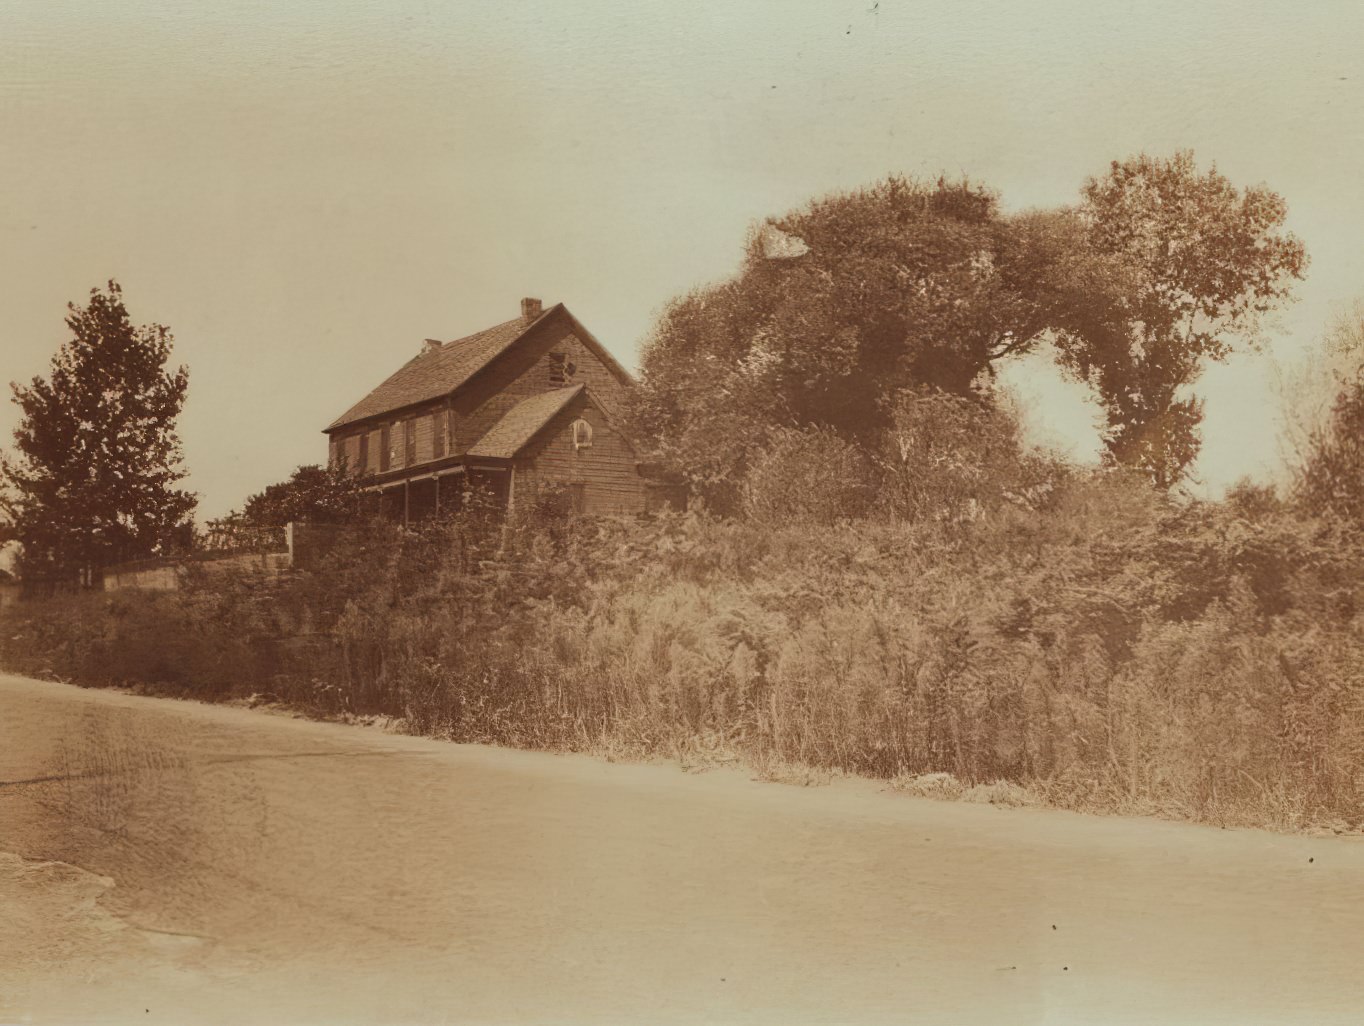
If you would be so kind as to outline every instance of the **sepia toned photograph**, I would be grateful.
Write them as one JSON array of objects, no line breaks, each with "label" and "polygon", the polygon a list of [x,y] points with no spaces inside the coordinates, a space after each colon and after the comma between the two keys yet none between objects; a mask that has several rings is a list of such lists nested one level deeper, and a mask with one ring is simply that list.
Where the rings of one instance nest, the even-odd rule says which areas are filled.
[{"label": "sepia toned photograph", "polygon": [[3,0],[0,4],[0,458],[0,1026],[664,1026],[1108,1026],[1343,1026],[1364,1023],[1364,13],[1357,3],[835,0],[441,3],[428,0]]}]

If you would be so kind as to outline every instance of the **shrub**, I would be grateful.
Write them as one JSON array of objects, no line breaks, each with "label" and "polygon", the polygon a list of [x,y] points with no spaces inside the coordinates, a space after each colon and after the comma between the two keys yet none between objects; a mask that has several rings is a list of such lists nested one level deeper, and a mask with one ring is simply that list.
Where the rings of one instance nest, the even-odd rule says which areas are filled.
[{"label": "shrub", "polygon": [[[0,661],[12,669],[217,698],[265,695],[325,714],[401,716],[411,730],[457,740],[678,758],[691,765],[742,758],[767,777],[810,780],[843,771],[917,783],[910,790],[1281,827],[1364,820],[1364,645],[1357,626],[1364,551],[1352,529],[1251,496],[1223,503],[1175,502],[1125,474],[1054,474],[1043,497],[1029,503],[996,496],[990,515],[968,522],[879,516],[783,519],[775,498],[764,522],[669,514],[638,521],[566,517],[551,508],[503,520],[477,506],[407,531],[375,522],[352,527],[312,573],[194,576],[181,593],[88,595],[6,609],[0,634]],[[789,436],[772,452],[793,458],[811,439]]]}]

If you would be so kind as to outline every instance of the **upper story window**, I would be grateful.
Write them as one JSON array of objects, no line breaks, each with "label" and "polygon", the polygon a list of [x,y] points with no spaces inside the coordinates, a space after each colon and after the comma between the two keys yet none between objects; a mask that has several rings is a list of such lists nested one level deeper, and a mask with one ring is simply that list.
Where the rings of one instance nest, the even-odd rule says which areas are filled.
[{"label": "upper story window", "polygon": [[593,428],[587,420],[580,418],[572,423],[571,428],[574,451],[578,451],[592,447]]},{"label": "upper story window", "polygon": [[552,385],[562,385],[571,383],[577,367],[570,361],[565,353],[557,352],[551,352],[548,357],[549,363],[549,380]]},{"label": "upper story window", "polygon": [[447,418],[443,409],[432,413],[430,418],[432,439],[432,459],[442,459],[446,454],[446,436]]}]

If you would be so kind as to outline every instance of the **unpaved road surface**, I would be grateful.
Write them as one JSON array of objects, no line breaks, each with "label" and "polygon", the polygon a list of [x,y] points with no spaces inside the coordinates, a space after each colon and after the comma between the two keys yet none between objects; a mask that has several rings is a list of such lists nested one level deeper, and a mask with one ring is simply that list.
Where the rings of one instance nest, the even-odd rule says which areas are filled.
[{"label": "unpaved road surface", "polygon": [[908,799],[854,784],[808,790],[750,781],[744,776],[457,746],[271,715],[0,677],[0,1022],[277,1023],[668,1023],[1356,1023],[1364,1021],[1364,849],[1358,843]]}]

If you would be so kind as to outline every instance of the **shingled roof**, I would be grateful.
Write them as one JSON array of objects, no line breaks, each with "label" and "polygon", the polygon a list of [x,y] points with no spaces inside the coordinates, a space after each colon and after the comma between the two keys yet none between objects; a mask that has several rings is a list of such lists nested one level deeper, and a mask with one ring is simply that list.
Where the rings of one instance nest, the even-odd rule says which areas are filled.
[{"label": "shingled roof", "polygon": [[585,385],[580,384],[572,387],[560,388],[525,399],[513,407],[481,438],[468,449],[469,457],[511,459],[523,448],[556,416],[585,391]]},{"label": "shingled roof", "polygon": [[559,307],[553,307],[530,323],[519,317],[466,337],[445,343],[413,358],[328,426],[330,431],[350,423],[444,396],[464,384],[493,359],[512,345],[536,323],[548,316]]}]

